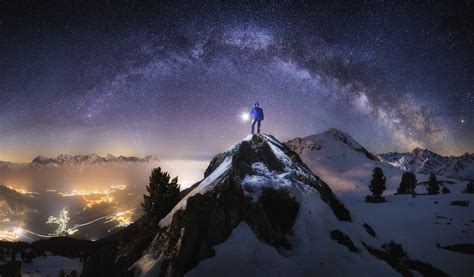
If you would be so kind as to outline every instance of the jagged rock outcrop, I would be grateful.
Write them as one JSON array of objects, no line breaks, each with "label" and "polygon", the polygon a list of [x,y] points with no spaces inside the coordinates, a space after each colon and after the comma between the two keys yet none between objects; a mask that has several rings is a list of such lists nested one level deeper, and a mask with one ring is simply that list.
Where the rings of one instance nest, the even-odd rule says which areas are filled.
[{"label": "jagged rock outcrop", "polygon": [[244,222],[250,226],[259,240],[280,250],[291,249],[292,227],[299,212],[299,203],[285,186],[297,186],[317,193],[333,212],[334,221],[351,221],[351,214],[332,193],[328,185],[311,173],[296,154],[272,137],[264,135],[252,135],[227,151],[217,155],[211,162],[205,173],[206,178],[190,192],[160,224],[162,228],[155,238],[149,251],[135,266],[137,273],[145,275],[181,276],[193,269],[203,260],[216,255],[212,247],[225,241],[240,223]]}]

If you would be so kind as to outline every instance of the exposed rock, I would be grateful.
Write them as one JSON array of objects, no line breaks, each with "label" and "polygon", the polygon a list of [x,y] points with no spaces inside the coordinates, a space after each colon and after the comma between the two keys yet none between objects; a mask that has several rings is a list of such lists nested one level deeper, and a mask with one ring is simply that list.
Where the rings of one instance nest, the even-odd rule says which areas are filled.
[{"label": "exposed rock", "polygon": [[414,276],[410,270],[418,271],[421,275],[426,276],[449,276],[444,272],[430,264],[425,262],[408,258],[407,254],[404,250],[401,245],[391,241],[390,243],[382,245],[382,249],[377,249],[369,246],[363,243],[364,247],[369,251],[369,253],[378,258],[385,261],[394,269],[399,272],[404,276]]},{"label": "exposed rock", "polygon": [[373,237],[376,237],[376,233],[371,226],[366,223],[364,223],[363,227],[364,227],[368,234],[369,234]]},{"label": "exposed rock", "polygon": [[463,193],[469,193],[474,194],[474,181],[470,181],[466,186],[466,187],[463,191]]},{"label": "exposed rock", "polygon": [[465,254],[474,255],[474,244],[465,243],[461,243],[461,244],[448,245],[444,246],[437,245],[438,248],[440,248],[451,251]]},{"label": "exposed rock", "polygon": [[348,235],[339,230],[334,230],[330,232],[331,236],[332,239],[337,241],[338,243],[347,247],[351,252],[357,253],[360,251],[359,250],[354,244]]},{"label": "exposed rock", "polygon": [[450,205],[464,207],[468,207],[470,202],[471,201],[461,200],[454,200],[456,201],[452,201],[450,204]]}]

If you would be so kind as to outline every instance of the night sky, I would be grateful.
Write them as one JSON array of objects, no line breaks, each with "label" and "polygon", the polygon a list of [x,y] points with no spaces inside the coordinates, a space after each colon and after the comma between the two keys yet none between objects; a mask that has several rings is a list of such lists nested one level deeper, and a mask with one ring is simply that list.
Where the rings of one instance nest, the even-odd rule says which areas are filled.
[{"label": "night sky", "polygon": [[108,4],[97,1],[0,1],[0,160],[27,161],[38,155],[55,156],[60,153],[83,154],[88,153],[138,155],[155,154],[162,159],[205,160],[246,136],[250,129],[249,123],[241,120],[241,114],[250,109],[255,101],[259,101],[266,114],[261,131],[272,134],[282,141],[321,132],[333,127],[346,131],[373,152],[410,151],[418,145],[443,154],[460,154],[474,151],[474,81],[473,4],[469,1],[458,5],[434,3],[417,4],[400,1],[355,1],[351,3],[332,1],[237,5],[196,2],[112,1]]}]

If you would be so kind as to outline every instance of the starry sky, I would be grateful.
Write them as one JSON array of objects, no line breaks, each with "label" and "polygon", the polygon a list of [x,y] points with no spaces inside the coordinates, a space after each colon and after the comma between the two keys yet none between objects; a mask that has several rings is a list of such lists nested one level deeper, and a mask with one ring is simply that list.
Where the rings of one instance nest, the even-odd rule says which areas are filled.
[{"label": "starry sky", "polygon": [[241,121],[241,114],[249,110],[255,101],[259,101],[266,114],[261,131],[272,134],[282,141],[318,133],[332,127],[345,131],[373,152],[410,151],[418,145],[448,156],[474,151],[474,105],[473,5],[471,1],[452,3],[401,1],[311,1],[279,2],[261,1],[244,5],[197,1],[31,1],[0,1],[0,160],[27,161],[38,155],[55,156],[61,153],[82,154],[86,153],[136,155],[155,154],[162,159],[177,160],[208,161],[212,156],[249,134],[249,122]]}]

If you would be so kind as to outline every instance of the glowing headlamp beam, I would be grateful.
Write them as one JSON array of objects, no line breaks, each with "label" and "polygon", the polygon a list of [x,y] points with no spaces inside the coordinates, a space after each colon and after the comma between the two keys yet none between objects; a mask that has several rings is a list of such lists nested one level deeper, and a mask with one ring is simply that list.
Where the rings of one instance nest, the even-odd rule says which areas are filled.
[{"label": "glowing headlamp beam", "polygon": [[250,114],[246,112],[245,112],[241,114],[241,117],[242,121],[246,122],[250,120]]}]

